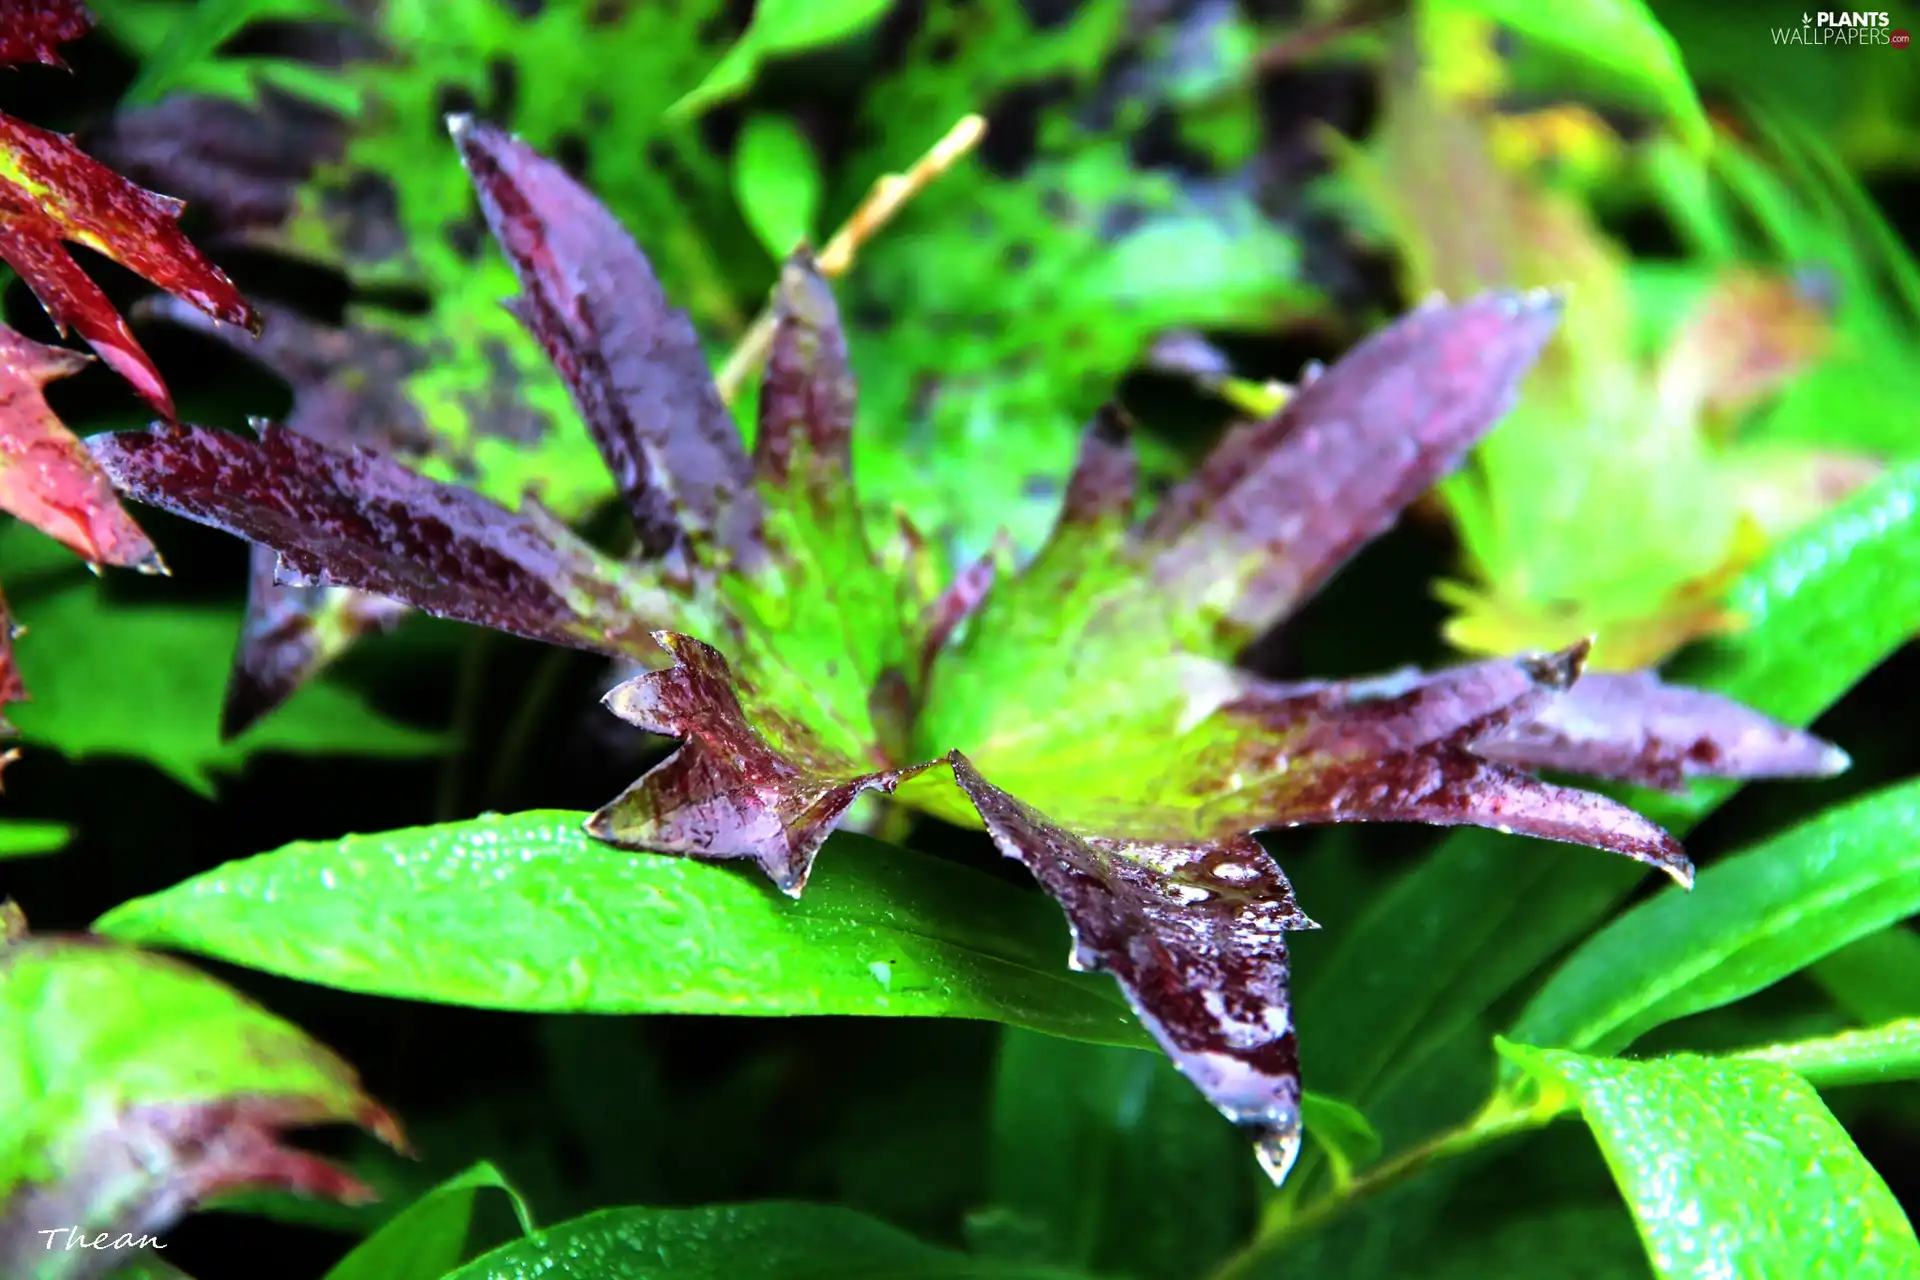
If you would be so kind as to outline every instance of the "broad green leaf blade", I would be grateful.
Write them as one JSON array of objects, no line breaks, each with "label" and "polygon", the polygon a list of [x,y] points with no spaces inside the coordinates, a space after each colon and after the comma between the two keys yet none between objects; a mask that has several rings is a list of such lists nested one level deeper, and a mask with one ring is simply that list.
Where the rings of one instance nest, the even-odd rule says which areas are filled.
[{"label": "broad green leaf blade", "polygon": [[484,1160],[427,1192],[366,1239],[325,1274],[325,1280],[438,1280],[479,1252],[469,1243],[479,1193],[491,1189],[506,1194],[524,1236],[535,1232],[527,1206],[494,1166]]},{"label": "broad green leaf blade", "polygon": [[1655,1270],[1661,1276],[1899,1277],[1920,1274],[1920,1242],[1891,1192],[1806,1081],[1785,1068],[1769,1063],[1680,1056],[1656,1061],[1632,1062],[1501,1043],[1501,1052],[1549,1089],[1568,1094],[1589,1123],[1639,1227]]},{"label": "broad green leaf blade", "polygon": [[1920,780],[1869,794],[1715,864],[1699,876],[1692,893],[1663,893],[1615,920],[1573,953],[1521,1012],[1508,1035],[1513,1041],[1604,1054],[1617,1053],[1653,1027],[1742,998],[1774,983],[1854,940],[1920,911]]},{"label": "broad green leaf blade", "polygon": [[789,902],[758,875],[678,857],[612,850],[587,838],[578,812],[539,811],[301,844],[225,866],[109,912],[95,927],[115,937],[188,950],[281,975],[365,993],[500,1009],[618,1013],[831,1014],[978,1017],[1105,1043],[1148,1044],[1109,981],[1066,971],[1068,939],[1051,902],[966,868],[842,833],[801,901]]},{"label": "broad green leaf blade", "polygon": [[351,1067],[293,1027],[181,962],[91,937],[31,936],[10,906],[6,940],[0,943],[0,1206],[0,1274],[30,1280],[97,1274],[98,1251],[64,1246],[75,1237],[87,1240],[162,1236],[185,1211],[213,1192],[284,1188],[314,1196],[362,1200],[370,1194],[358,1181],[316,1157],[280,1144],[279,1132],[292,1126],[356,1122],[397,1143],[395,1121],[363,1093]]},{"label": "broad green leaf blade", "polygon": [[889,1225],[837,1206],[771,1202],[676,1209],[650,1208],[607,1209],[565,1222],[488,1254],[448,1276],[445,1280],[521,1280],[536,1275],[552,1280],[725,1280],[746,1276],[816,1280],[862,1276],[902,1280],[1071,1280],[1076,1273],[1045,1267],[980,1259],[921,1242]]},{"label": "broad green leaf blade", "polygon": [[1920,1018],[1905,1018],[1870,1028],[1849,1031],[1817,1039],[1759,1047],[1736,1055],[1743,1059],[1769,1062],[1788,1068],[1818,1087],[1894,1082],[1920,1078]]},{"label": "broad green leaf blade", "polygon": [[[1427,1053],[1602,918],[1637,882],[1636,869],[1605,859],[1575,856],[1540,859],[1534,851],[1485,832],[1459,833],[1380,896],[1366,914],[1342,931],[1335,951],[1311,969],[1298,995],[1297,1016],[1317,1086],[1375,1112],[1378,1098],[1417,1081]],[[1749,629],[1678,663],[1670,678],[1732,696],[1791,724],[1806,725],[1920,629],[1920,465],[1896,469],[1804,530],[1783,540],[1733,589],[1733,604],[1752,620]],[[1679,834],[1713,810],[1738,784],[1698,782],[1686,797],[1638,797],[1637,806]]]},{"label": "broad green leaf blade", "polygon": [[65,847],[72,835],[72,828],[62,823],[47,821],[17,820],[2,820],[0,824],[0,860],[40,855],[55,852]]},{"label": "broad green leaf blade", "polygon": [[1473,14],[1495,21],[1531,43],[1550,48],[1572,60],[1604,73],[1635,97],[1660,105],[1673,119],[1689,143],[1702,148],[1710,141],[1711,128],[1683,62],[1679,47],[1644,0],[1580,0],[1548,6],[1529,4],[1522,0],[1427,0],[1426,11],[1433,15]]},{"label": "broad green leaf blade", "polygon": [[1246,1176],[1244,1140],[1162,1056],[1009,1031],[1003,1041],[995,1075],[989,1166],[990,1206],[969,1218],[969,1237],[982,1252],[1089,1269],[1099,1273],[1188,1280],[1231,1251],[1253,1223],[1254,1186]]},{"label": "broad green leaf blade", "polygon": [[819,164],[809,140],[791,120],[779,115],[759,114],[746,121],[736,142],[733,158],[734,191],[746,221],[775,260],[783,260],[802,242],[811,242],[817,234],[816,222],[823,188]]}]

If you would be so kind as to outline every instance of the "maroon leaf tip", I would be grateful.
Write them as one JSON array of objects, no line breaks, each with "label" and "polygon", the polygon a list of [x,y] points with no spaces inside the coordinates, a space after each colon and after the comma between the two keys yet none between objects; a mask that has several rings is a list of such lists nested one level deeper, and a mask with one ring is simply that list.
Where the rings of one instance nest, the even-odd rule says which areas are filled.
[{"label": "maroon leaf tip", "polygon": [[452,116],[447,122],[486,219],[524,291],[509,307],[540,344],[568,387],[635,519],[642,550],[652,556],[676,554],[691,541],[716,544],[737,563],[752,564],[760,557],[760,512],[750,464],[731,415],[719,397],[690,318],[669,303],[647,260],[617,220],[571,176],[516,137],[465,116]]},{"label": "maroon leaf tip", "polygon": [[755,472],[765,479],[786,481],[796,445],[804,442],[812,467],[824,467],[843,476],[850,471],[850,445],[856,409],[856,394],[844,333],[832,290],[818,271],[811,253],[802,247],[784,265],[775,298],[774,325],[759,402],[759,421],[754,454]]},{"label": "maroon leaf tip", "polygon": [[615,714],[644,730],[682,739],[678,749],[585,822],[589,835],[617,845],[711,860],[746,859],[755,862],[782,892],[797,898],[805,887],[816,851],[854,799],[868,789],[891,792],[899,781],[926,768],[871,770],[821,748],[803,726],[781,723],[782,747],[777,749],[748,721],[736,695],[728,663],[716,649],[689,637],[661,631],[653,637],[672,656],[673,666],[643,674],[611,690],[603,701]]},{"label": "maroon leaf tip", "polygon": [[988,782],[959,751],[947,756],[956,781],[974,805],[1001,853],[1022,863],[1063,907],[1073,932],[1072,967],[1113,973],[1144,1024],[1177,1066],[1228,1119],[1254,1132],[1260,1159],[1275,1182],[1283,1180],[1299,1149],[1299,1058],[1288,998],[1286,932],[1315,927],[1297,907],[1283,873],[1262,846],[1246,835],[1216,841],[1162,842],[1119,840],[1073,833]]}]

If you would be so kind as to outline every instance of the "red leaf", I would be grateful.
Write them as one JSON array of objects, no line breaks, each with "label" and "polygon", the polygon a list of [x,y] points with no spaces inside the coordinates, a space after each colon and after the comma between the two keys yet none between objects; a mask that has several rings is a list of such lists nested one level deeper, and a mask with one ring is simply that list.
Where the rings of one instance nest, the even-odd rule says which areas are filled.
[{"label": "red leaf", "polygon": [[427,612],[545,641],[612,654],[656,656],[644,618],[674,615],[672,600],[582,542],[556,518],[531,503],[514,513],[467,489],[426,479],[395,461],[364,450],[336,451],[267,422],[258,440],[187,425],[96,435],[88,444],[116,486],[135,498],[276,549],[283,571],[313,584],[350,586],[404,602]]},{"label": "red leaf", "polygon": [[780,724],[785,750],[776,750],[749,722],[739,702],[725,658],[698,640],[662,631],[654,637],[673,658],[672,667],[644,674],[610,691],[604,702],[616,715],[645,730],[682,739],[682,746],[587,821],[588,832],[617,845],[713,860],[750,859],[785,893],[797,897],[805,886],[815,853],[852,801],[865,790],[892,791],[899,781],[928,767],[870,769],[821,747],[804,725]]},{"label": "red leaf", "polygon": [[1206,842],[1131,841],[1075,834],[988,783],[957,750],[950,758],[955,779],[975,806],[1002,854],[1024,864],[1066,912],[1074,933],[1073,968],[1113,973],[1144,1023],[1178,1067],[1229,1120],[1255,1131],[1260,1158],[1275,1182],[1282,1180],[1298,1152],[1300,1135],[1298,1054],[1290,1013],[1285,932],[1316,927],[1296,906],[1284,874],[1261,845],[1246,836]]},{"label": "red leaf", "polygon": [[760,517],[751,468],[731,415],[721,400],[689,317],[669,304],[645,256],[607,210],[559,167],[516,138],[458,115],[448,122],[487,219],[525,291],[510,307],[547,353],[567,385],[633,514],[645,554],[677,557],[690,541],[711,541],[745,566],[760,556]]},{"label": "red leaf", "polygon": [[1682,788],[1687,778],[1698,776],[1735,778],[1824,777],[1843,772],[1851,763],[1844,750],[1715,693],[1664,684],[1651,672],[1587,674],[1533,718],[1508,728],[1474,747],[1480,755],[1526,768],[1547,768],[1669,789]]},{"label": "red leaf", "polygon": [[79,243],[110,258],[223,321],[253,327],[255,315],[225,275],[199,254],[177,227],[181,202],[141,189],[83,153],[67,138],[0,114],[0,155],[6,159],[7,176],[0,183],[0,257],[15,267],[62,331],[76,330],[151,403],[170,419],[173,407],[159,374],[109,301],[70,258],[63,242]]},{"label": "red leaf", "polygon": [[93,27],[93,16],[79,0],[8,0],[4,12],[0,14],[0,64],[38,63],[55,67],[66,66],[57,51],[59,46],[79,39]]},{"label": "red leaf", "polygon": [[121,507],[108,478],[82,444],[53,414],[42,393],[47,383],[82,369],[89,359],[80,353],[36,343],[0,325],[0,507],[49,534],[92,562],[132,567],[149,572],[163,571],[163,564],[150,541]]},{"label": "red leaf", "polygon": [[1223,581],[1239,584],[1223,619],[1230,634],[1248,639],[1293,611],[1360,547],[1389,528],[1401,510],[1456,466],[1469,448],[1501,418],[1557,321],[1561,304],[1548,294],[1495,293],[1454,305],[1426,305],[1367,339],[1326,372],[1304,384],[1276,417],[1232,430],[1192,478],[1173,490],[1145,526],[1145,541],[1158,551],[1153,574],[1183,608],[1196,608],[1218,594]]}]

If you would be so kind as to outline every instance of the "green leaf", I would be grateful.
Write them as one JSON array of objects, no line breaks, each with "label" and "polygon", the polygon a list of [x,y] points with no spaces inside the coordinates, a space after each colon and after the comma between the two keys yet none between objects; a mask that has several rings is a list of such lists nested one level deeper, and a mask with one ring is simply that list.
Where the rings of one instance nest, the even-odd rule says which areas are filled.
[{"label": "green leaf", "polygon": [[146,760],[202,795],[214,794],[214,773],[237,771],[251,755],[266,751],[399,757],[431,756],[444,748],[445,738],[379,718],[357,694],[321,680],[302,690],[283,711],[231,743],[220,742],[219,726],[226,679],[224,663],[208,659],[231,652],[239,630],[238,613],[224,609],[119,604],[108,599],[104,583],[84,580],[15,601],[15,614],[26,628],[14,648],[32,697],[10,712],[26,743],[52,747],[70,758],[131,757]]},{"label": "green leaf", "polygon": [[1920,1018],[1905,1018],[1879,1026],[1809,1040],[1759,1047],[1736,1055],[1743,1059],[1769,1062],[1785,1067],[1820,1087],[1894,1082],[1920,1078]]},{"label": "green leaf", "polygon": [[734,192],[746,221],[775,260],[783,260],[799,244],[813,240],[823,184],[811,142],[788,117],[760,113],[747,120],[736,143],[733,159]]},{"label": "green leaf", "polygon": [[480,1252],[470,1242],[477,1199],[484,1190],[496,1190],[505,1193],[525,1237],[535,1231],[527,1206],[495,1167],[484,1160],[427,1192],[362,1242],[325,1274],[325,1280],[438,1280]]},{"label": "green leaf", "polygon": [[1383,1145],[1380,1136],[1359,1109],[1347,1103],[1321,1095],[1309,1093],[1302,1096],[1302,1114],[1305,1131],[1327,1155],[1336,1185],[1343,1186],[1350,1181],[1353,1174],[1379,1158]]},{"label": "green leaf", "polygon": [[64,823],[45,821],[15,820],[0,820],[0,860],[54,853],[66,846],[72,835],[72,829]]},{"label": "green leaf", "polygon": [[315,1157],[278,1145],[277,1132],[286,1126],[351,1121],[397,1141],[398,1131],[390,1117],[362,1093],[352,1068],[291,1026],[181,962],[94,938],[16,935],[17,915],[0,950],[0,1205],[0,1273],[26,1280],[54,1280],[79,1273],[98,1257],[84,1249],[53,1248],[43,1231],[54,1228],[91,1238],[102,1232],[160,1235],[210,1187],[233,1189],[284,1187],[337,1198],[364,1195],[364,1187]]},{"label": "green leaf", "polygon": [[[218,48],[249,23],[260,19],[312,20],[340,20],[345,16],[334,0],[202,0],[174,16],[163,39],[141,59],[140,72],[123,99],[128,106],[149,105],[183,86],[205,64],[213,62]],[[121,5],[108,8],[110,23]]]},{"label": "green leaf", "polygon": [[981,1251],[1109,1273],[1187,1280],[1233,1250],[1253,1222],[1253,1186],[1245,1176],[1245,1141],[1161,1055],[1008,1031],[1003,1041],[995,1075],[989,1165],[990,1207],[969,1218],[969,1236]]},{"label": "green leaf", "polygon": [[1702,149],[1711,141],[1711,128],[1683,61],[1679,47],[1644,0],[1580,0],[1549,6],[1531,5],[1522,0],[1427,0],[1426,12],[1436,17],[1468,14],[1490,19],[1525,39],[1608,75],[1634,97],[1659,104],[1674,120],[1689,143]]},{"label": "green leaf", "polygon": [[1075,1272],[976,1258],[921,1242],[891,1226],[838,1206],[770,1202],[680,1209],[632,1208],[602,1210],[552,1227],[524,1241],[502,1247],[449,1275],[445,1280],[520,1280],[535,1275],[558,1280],[716,1280],[720,1277],[812,1278],[865,1276],[921,1280],[1071,1280]]},{"label": "green leaf", "polygon": [[[689,118],[745,91],[752,84],[763,61],[843,41],[873,25],[891,8],[893,0],[758,0],[748,30],[698,86],[670,107],[670,115]],[[775,251],[783,255],[791,245]]]},{"label": "green leaf", "polygon": [[[1555,954],[1592,929],[1635,885],[1638,870],[1599,857],[1545,856],[1547,850],[1480,832],[1450,836],[1437,851],[1379,895],[1366,913],[1343,929],[1331,954],[1303,973],[1296,1020],[1319,1087],[1362,1105],[1379,1123],[1379,1101],[1394,1091],[1414,1092],[1430,1053]],[[1920,632],[1920,465],[1896,470],[1775,548],[1732,591],[1733,604],[1752,620],[1748,630],[1680,660],[1669,678],[1735,697],[1795,725],[1809,723],[1911,636]],[[1679,833],[1692,826],[1734,791],[1734,784],[1702,782],[1683,797],[1636,796],[1635,806]]]},{"label": "green leaf", "polygon": [[1500,1051],[1550,1092],[1564,1094],[1581,1109],[1638,1224],[1655,1270],[1661,1277],[1736,1276],[1814,1276],[1893,1277],[1920,1274],[1920,1244],[1891,1192],[1807,1082],[1786,1068],[1769,1063],[1680,1056],[1642,1063],[1499,1043]]},{"label": "green leaf", "polygon": [[224,867],[110,911],[95,927],[116,937],[184,949],[289,977],[366,993],[501,1009],[617,1013],[840,1014],[985,1018],[1107,1044],[1148,1044],[1110,980],[1066,972],[1067,935],[1051,902],[960,866],[840,833],[802,901],[788,901],[756,874],[679,857],[611,850],[584,835],[581,813],[540,811],[321,842],[299,843]]},{"label": "green leaf", "polygon": [[1515,1041],[1606,1054],[1624,1049],[1652,1027],[1735,1001],[1786,977],[1850,942],[1920,912],[1920,844],[1912,836],[1920,826],[1920,780],[1879,791],[1828,811],[1747,851],[1722,859],[1700,875],[1692,892],[1664,892],[1618,918],[1573,953],[1519,1014],[1508,1036]]},{"label": "green leaf", "polygon": [[1807,975],[1817,982],[1852,1019],[1867,1025],[1920,1014],[1920,936],[1910,927],[1897,925],[1862,937],[1810,966]]},{"label": "green leaf", "polygon": [[111,1273],[110,1280],[193,1280],[186,1273],[155,1256],[148,1254]]}]

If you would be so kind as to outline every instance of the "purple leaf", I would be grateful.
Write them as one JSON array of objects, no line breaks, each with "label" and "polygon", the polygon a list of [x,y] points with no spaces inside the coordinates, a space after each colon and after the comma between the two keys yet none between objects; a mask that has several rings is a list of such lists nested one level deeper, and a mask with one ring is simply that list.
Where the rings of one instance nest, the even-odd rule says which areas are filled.
[{"label": "purple leaf", "polygon": [[892,791],[898,782],[927,768],[875,768],[845,759],[820,745],[806,726],[786,722],[777,726],[783,748],[771,746],[742,710],[725,657],[697,640],[663,631],[654,637],[673,658],[673,666],[644,674],[612,690],[603,701],[616,715],[647,731],[683,739],[677,750],[587,821],[589,834],[617,845],[710,860],[751,859],[784,893],[797,897],[805,886],[816,851],[853,800],[865,790]]},{"label": "purple leaf", "polygon": [[1074,467],[1069,479],[1058,523],[1060,529],[1129,521],[1137,497],[1138,465],[1132,442],[1132,425],[1125,412],[1115,405],[1104,405],[1083,435]]},{"label": "purple leaf", "polygon": [[1362,546],[1388,529],[1401,511],[1457,465],[1466,452],[1509,409],[1521,381],[1556,325],[1561,305],[1551,295],[1495,293],[1460,304],[1424,306],[1364,341],[1327,372],[1302,386],[1278,416],[1231,431],[1193,477],[1172,491],[1144,528],[1145,541],[1157,551],[1154,576],[1182,607],[1199,607],[1229,581],[1238,585],[1222,619],[1231,638],[1244,641],[1287,616]]},{"label": "purple leaf", "polygon": [[670,306],[646,258],[611,214],[563,170],[515,137],[457,115],[448,124],[480,199],[481,209],[525,290],[511,307],[558,369],[630,508],[646,555],[678,558],[691,541],[713,541],[738,564],[751,565],[760,558],[760,512],[749,463],[732,417],[720,398],[689,316]]},{"label": "purple leaf", "polygon": [[[1327,684],[1304,692],[1257,693],[1229,704],[1218,714],[1241,729],[1228,739],[1239,744],[1231,761],[1198,757],[1209,773],[1192,779],[1196,791],[1219,790],[1209,831],[1219,833],[1314,823],[1375,821],[1478,826],[1601,848],[1656,866],[1684,885],[1692,881],[1692,868],[1677,840],[1632,810],[1593,792],[1557,786],[1477,754],[1479,745],[1540,714],[1577,679],[1588,647],[1584,643],[1557,655],[1471,664],[1423,677]],[[1250,737],[1243,732],[1250,723],[1261,731]]]},{"label": "purple leaf", "polygon": [[1145,1025],[1177,1066],[1228,1119],[1255,1132],[1259,1157],[1275,1182],[1282,1180],[1298,1152],[1300,1133],[1298,1054],[1288,997],[1286,931],[1317,927],[1296,907],[1284,874],[1260,844],[1244,836],[1200,843],[1121,840],[1072,832],[988,783],[957,750],[950,757],[955,780],[975,806],[1000,851],[1026,867],[1065,910],[1075,938],[1069,962],[1075,969],[1112,972]]},{"label": "purple leaf", "polygon": [[803,448],[812,466],[844,479],[851,474],[851,438],[857,397],[844,336],[833,294],[808,253],[802,249],[785,264],[776,297],[774,334],[769,348],[759,400],[759,422],[754,454],[755,472],[764,480],[785,484],[798,446]]},{"label": "purple leaf", "polygon": [[464,488],[426,479],[393,460],[362,449],[340,452],[266,422],[257,440],[194,426],[166,426],[94,436],[87,443],[117,488],[140,500],[278,550],[284,582],[290,573],[307,585],[347,586],[405,602],[426,612],[564,645],[618,655],[656,656],[647,623],[676,613],[674,601],[582,542],[554,517],[531,503],[514,513]]},{"label": "purple leaf", "polygon": [[1512,726],[1475,747],[1477,754],[1525,768],[1547,768],[1668,789],[1682,789],[1687,778],[1699,776],[1738,778],[1825,777],[1843,772],[1850,764],[1847,754],[1836,746],[1717,694],[1662,683],[1652,672],[1587,674],[1532,719]]},{"label": "purple leaf", "polygon": [[248,602],[222,709],[221,732],[223,740],[233,740],[281,704],[364,635],[390,630],[408,613],[407,606],[387,598],[340,587],[290,585],[277,580],[277,552],[258,543],[250,548]]}]

